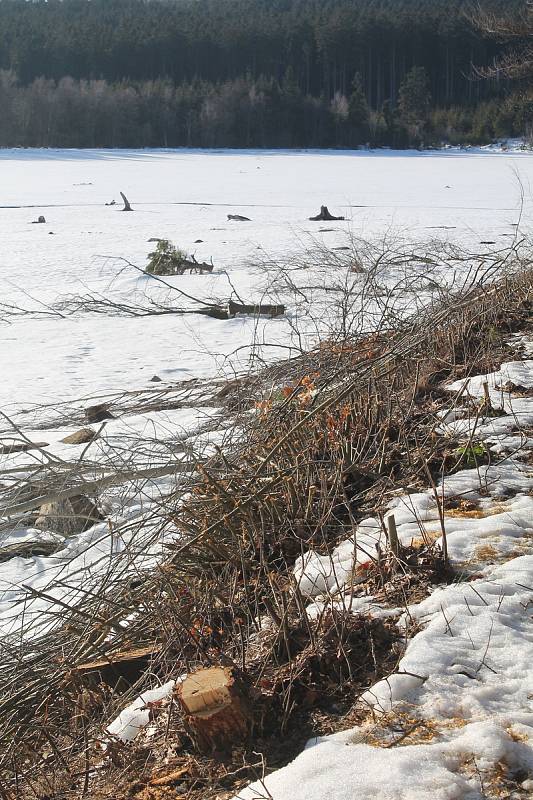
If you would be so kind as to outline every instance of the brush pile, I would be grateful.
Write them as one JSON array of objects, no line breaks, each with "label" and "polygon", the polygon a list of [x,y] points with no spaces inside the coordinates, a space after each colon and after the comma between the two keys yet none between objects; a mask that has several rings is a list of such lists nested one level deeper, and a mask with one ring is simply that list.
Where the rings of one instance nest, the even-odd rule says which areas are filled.
[{"label": "brush pile", "polygon": [[[451,579],[445,550],[425,541],[399,548],[384,525],[389,548],[373,551],[369,567],[354,566],[349,589],[327,589],[314,616],[294,571],[295,562],[311,550],[328,557],[339,542],[354,536],[359,522],[370,514],[379,516],[397,490],[414,491],[461,467],[477,454],[437,435],[443,398],[442,383],[487,370],[503,359],[506,335],[531,315],[532,271],[524,271],[484,289],[478,287],[393,329],[339,342],[327,342],[298,361],[268,369],[250,388],[255,394],[244,400],[239,386],[241,443],[200,465],[188,499],[168,503],[163,512],[180,533],[159,569],[85,599],[79,607],[67,609],[55,630],[21,647],[19,642],[2,641],[0,657],[3,692],[0,701],[0,795],[7,797],[109,796],[109,786],[136,797],[230,797],[248,780],[289,760],[310,736],[353,724],[353,702],[369,685],[393,670],[405,645],[396,626],[394,609],[424,595],[432,585]],[[130,745],[110,740],[105,727],[131,699],[157,682],[176,681],[185,673],[216,667],[229,668],[245,688],[250,713],[245,733],[228,742],[227,752],[200,752],[174,697],[153,702],[153,728]],[[379,595],[391,608],[391,617],[377,618],[352,610],[353,596]],[[459,393],[456,404],[470,402]]]}]

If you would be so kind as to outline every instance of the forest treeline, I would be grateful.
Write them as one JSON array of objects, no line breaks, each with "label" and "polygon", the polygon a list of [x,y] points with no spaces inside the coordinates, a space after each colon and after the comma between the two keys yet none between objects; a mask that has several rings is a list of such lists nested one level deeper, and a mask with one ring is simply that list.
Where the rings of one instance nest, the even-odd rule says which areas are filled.
[{"label": "forest treeline", "polygon": [[[145,146],[258,147],[352,147],[362,144],[404,146],[441,142],[483,142],[499,136],[528,134],[533,118],[533,103],[525,93],[510,87],[507,80],[472,80],[472,65],[493,63],[503,45],[482,36],[468,20],[466,0],[47,0],[1,0],[0,7],[0,146],[141,147]],[[499,5],[508,12],[523,7],[521,0],[506,0]]]}]

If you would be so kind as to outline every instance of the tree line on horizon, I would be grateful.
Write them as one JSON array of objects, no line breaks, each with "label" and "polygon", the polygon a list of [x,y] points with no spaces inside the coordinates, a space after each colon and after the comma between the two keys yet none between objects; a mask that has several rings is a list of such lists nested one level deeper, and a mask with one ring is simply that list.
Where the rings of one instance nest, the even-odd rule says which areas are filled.
[{"label": "tree line on horizon", "polygon": [[[501,136],[528,135],[533,121],[533,102],[519,86],[511,94],[508,78],[474,79],[472,65],[495,63],[503,45],[478,31],[468,18],[465,0],[134,0],[3,0],[0,5],[0,146],[111,147],[355,147],[361,145],[406,147],[438,143],[479,143]],[[507,0],[491,7],[520,10],[521,0]]]}]

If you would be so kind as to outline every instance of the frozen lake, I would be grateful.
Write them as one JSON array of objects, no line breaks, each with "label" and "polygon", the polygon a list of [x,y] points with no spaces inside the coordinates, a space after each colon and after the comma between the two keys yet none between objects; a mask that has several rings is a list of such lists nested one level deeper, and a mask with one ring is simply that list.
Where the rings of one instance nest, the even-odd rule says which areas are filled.
[{"label": "frozen lake", "polygon": [[[119,257],[144,268],[152,237],[167,238],[202,260],[214,259],[215,275],[172,278],[174,284],[198,297],[227,299],[231,292],[229,278],[243,299],[251,299],[263,290],[261,262],[306,249],[314,239],[332,247],[344,245],[351,234],[371,238],[398,233],[415,240],[441,236],[476,247],[488,239],[503,247],[510,242],[519,218],[522,183],[525,197],[523,225],[530,219],[533,155],[521,152],[457,151],[428,152],[108,151],[5,150],[0,152],[0,302],[44,312],[62,296],[99,292],[106,297],[127,299],[154,282],[114,258]],[[11,319],[1,325],[0,406],[8,412],[34,402],[68,400],[99,392],[144,388],[154,373],[169,381],[208,375],[229,364],[225,358],[255,338],[284,343],[288,334],[284,320],[261,321],[259,331],[250,320],[238,318],[224,322],[198,317],[155,317],[138,319],[110,316],[47,317],[42,315]],[[307,220],[324,204],[348,221],[326,225]],[[136,213],[120,213],[120,190],[128,196]],[[250,223],[228,222],[226,214],[241,214],[251,218]],[[245,350],[239,350],[240,365],[247,363]],[[31,224],[42,214],[47,224]]]},{"label": "frozen lake", "polygon": [[[2,456],[3,478],[18,479],[26,470],[85,459],[114,472],[135,455],[136,466],[159,466],[165,452],[165,441],[185,432],[198,443],[197,428],[218,409],[202,409],[201,388],[197,407],[121,416],[108,422],[105,432],[90,446],[64,444],[61,439],[80,425],[72,417],[73,401],[133,390],[166,386],[149,382],[155,373],[166,383],[247,368],[255,341],[267,357],[288,356],[287,344],[308,325],[300,342],[304,347],[332,312],[332,282],[367,280],[341,264],[338,270],[308,268],[304,257],[294,275],[301,285],[318,283],[323,302],[314,319],[304,320],[289,296],[286,315],[272,320],[241,317],[221,321],[200,316],[157,316],[130,318],[114,314],[61,316],[56,312],[60,298],[90,294],[123,303],[149,302],[167,293],[154,279],[140,274],[132,265],[144,268],[153,237],[167,238],[201,260],[214,260],[214,273],[169,278],[170,285],[193,296],[226,302],[232,293],[246,300],[271,299],[271,275],[264,266],[319,247],[348,248],[353,237],[384,241],[399,235],[414,243],[437,237],[471,247],[474,253],[489,247],[503,248],[512,243],[518,221],[526,229],[532,212],[533,155],[520,152],[447,151],[434,153],[394,152],[0,151],[0,339],[0,412],[19,419],[31,441],[47,440],[46,450]],[[159,544],[146,551],[152,496],[175,488],[173,477],[105,493],[106,516],[118,525],[125,519],[137,520],[124,540],[115,540],[106,521],[72,538],[54,556],[14,557],[0,564],[0,630],[15,631],[21,623],[20,604],[26,603],[24,585],[62,597],[64,602],[74,602],[80,587],[92,586],[112,563],[128,571],[132,552],[137,569],[159,557]],[[55,430],[32,430],[32,420],[40,424],[40,414],[19,416],[17,412],[39,403],[64,404],[68,412]],[[0,545],[42,536],[23,519],[16,530],[9,521],[0,534]],[[330,223],[310,222],[323,203],[347,221]],[[32,598],[32,618],[38,619],[49,603]],[[121,213],[120,190],[130,199],[135,213]],[[430,270],[422,260],[414,266],[421,285]],[[0,430],[4,437],[14,433],[5,415]],[[228,222],[227,214],[247,215],[249,222]],[[31,312],[17,317],[6,309],[11,305]],[[171,293],[169,301],[181,306],[182,298]],[[70,590],[55,584],[69,577]],[[31,224],[43,214],[47,224]]]}]

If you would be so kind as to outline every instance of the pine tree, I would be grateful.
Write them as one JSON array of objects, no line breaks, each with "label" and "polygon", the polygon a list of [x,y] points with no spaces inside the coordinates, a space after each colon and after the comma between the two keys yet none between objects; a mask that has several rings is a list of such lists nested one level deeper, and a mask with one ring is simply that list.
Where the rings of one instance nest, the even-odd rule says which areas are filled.
[{"label": "pine tree", "polygon": [[359,130],[363,129],[368,125],[369,117],[369,109],[360,73],[356,73],[352,83],[352,91],[349,98],[349,120],[353,127]]},{"label": "pine tree", "polygon": [[415,143],[421,143],[429,117],[431,102],[428,77],[424,67],[413,67],[406,75],[400,86],[398,101],[398,108],[401,122],[407,127],[411,140]]}]

